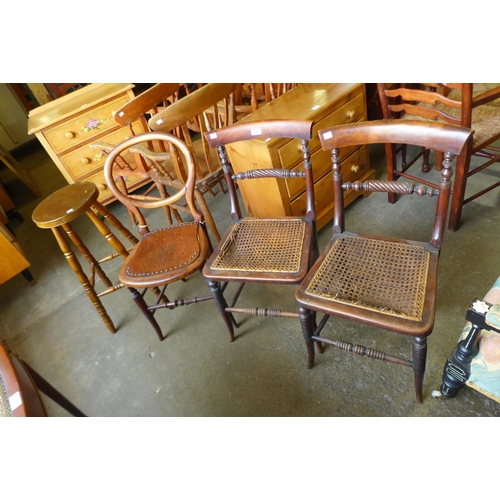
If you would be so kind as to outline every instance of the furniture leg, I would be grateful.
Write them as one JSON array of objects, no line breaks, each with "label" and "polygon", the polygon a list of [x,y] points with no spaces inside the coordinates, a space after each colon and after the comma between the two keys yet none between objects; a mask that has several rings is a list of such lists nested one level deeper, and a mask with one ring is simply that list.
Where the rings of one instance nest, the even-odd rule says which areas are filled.
[{"label": "furniture leg", "polygon": [[426,364],[427,346],[427,337],[415,337],[413,344],[413,364],[414,372],[415,392],[418,403],[423,403],[422,393],[423,381]]},{"label": "furniture leg", "polygon": [[315,356],[314,341],[312,340],[313,332],[313,328],[314,318],[309,309],[300,306],[299,311],[299,317],[301,325],[304,338],[306,345],[308,357],[307,368],[309,369],[313,368]]},{"label": "furniture leg", "polygon": [[62,251],[70,266],[77,276],[87,295],[111,333],[115,333],[116,329],[112,321],[108,315],[94,289],[90,283],[80,264],[63,235],[62,230],[58,227],[51,228],[56,239]]},{"label": "furniture leg", "polygon": [[166,338],[163,335],[160,327],[154,316],[153,312],[149,309],[142,295],[135,289],[131,287],[127,287],[131,294],[132,298],[143,314],[152,326],[157,334],[161,342]]},{"label": "furniture leg", "polygon": [[228,306],[220,286],[220,283],[215,281],[207,280],[207,283],[212,294],[215,303],[228,329],[231,343],[234,339],[234,330],[232,322],[231,315],[225,310]]},{"label": "furniture leg", "polygon": [[78,417],[86,417],[86,415],[82,412],[50,384],[29,365],[25,362],[21,360],[21,362],[26,369],[38,389],[73,416]]}]

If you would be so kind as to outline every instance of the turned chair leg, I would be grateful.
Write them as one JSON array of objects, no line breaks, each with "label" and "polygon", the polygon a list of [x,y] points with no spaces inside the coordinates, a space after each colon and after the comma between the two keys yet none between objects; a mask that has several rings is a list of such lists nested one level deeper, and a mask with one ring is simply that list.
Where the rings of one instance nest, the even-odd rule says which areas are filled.
[{"label": "turned chair leg", "polygon": [[207,283],[212,294],[215,303],[224,321],[229,332],[230,340],[231,342],[234,341],[234,331],[232,318],[230,313],[225,310],[228,306],[224,296],[219,282],[207,280]]},{"label": "turned chair leg", "polygon": [[155,318],[153,313],[148,307],[142,295],[136,289],[131,287],[127,287],[131,294],[132,298],[143,314],[152,326],[157,334],[160,341],[163,341],[165,338],[159,325]]},{"label": "turned chair leg", "polygon": [[414,339],[413,346],[413,365],[414,371],[415,391],[417,402],[421,404],[423,401],[422,391],[423,385],[423,381],[426,364],[427,346],[427,337],[418,337]]},{"label": "turned chair leg", "polygon": [[312,336],[314,331],[314,327],[315,319],[313,315],[309,309],[300,306],[299,311],[299,317],[301,325],[304,338],[306,345],[308,357],[307,368],[311,369],[314,364],[315,354],[314,341],[312,340]]}]

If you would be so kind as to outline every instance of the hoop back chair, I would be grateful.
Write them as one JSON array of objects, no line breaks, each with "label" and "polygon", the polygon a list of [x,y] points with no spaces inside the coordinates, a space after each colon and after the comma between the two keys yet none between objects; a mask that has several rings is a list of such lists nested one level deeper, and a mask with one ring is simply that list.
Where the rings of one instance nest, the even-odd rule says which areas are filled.
[{"label": "hoop back chair", "polygon": [[[500,181],[494,182],[485,188],[466,197],[467,182],[470,177],[500,161],[500,148],[491,145],[500,139],[500,86],[493,87],[486,85],[467,83],[446,84],[440,83],[429,83],[412,85],[400,84],[393,85],[378,83],[378,87],[384,119],[421,120],[427,122],[442,122],[471,129],[475,132],[471,149],[457,168],[453,187],[448,229],[455,231],[460,227],[463,206],[495,188],[500,186]],[[394,146],[387,146],[387,175],[390,180],[396,179],[400,176],[415,180],[406,170],[413,162],[397,166]],[[436,151],[436,169],[440,170],[443,157],[443,151]],[[478,165],[471,166],[471,156],[483,158]],[[389,195],[389,201],[393,204],[396,200],[396,195]],[[423,171],[426,172],[431,168],[424,162]],[[419,181],[432,186],[432,183],[419,179]]]},{"label": "hoop back chair", "polygon": [[[178,306],[187,305],[211,299],[211,295],[186,299],[170,300],[166,294],[167,285],[183,280],[201,269],[212,250],[211,244],[206,231],[202,214],[197,208],[194,201],[195,169],[190,150],[181,140],[171,134],[150,132],[126,139],[112,150],[107,157],[104,168],[104,176],[109,187],[118,200],[132,212],[138,221],[139,231],[142,237],[135,246],[119,271],[118,279],[130,292],[134,301],[153,327],[161,341],[165,338],[159,325],[154,316],[156,310],[162,308],[172,309]],[[163,141],[167,146],[174,144],[187,169],[186,183],[171,195],[167,193],[163,180],[170,178],[161,167],[153,165],[149,173],[159,192],[159,196],[122,192],[115,184],[116,169],[121,176],[120,166],[115,160],[127,149],[147,141]],[[190,220],[151,230],[141,210],[164,207],[178,202],[184,197],[191,214]],[[147,305],[144,296],[148,288],[154,291],[157,298],[156,303]],[[137,289],[143,289],[141,293]]]},{"label": "hoop back chair", "polygon": [[[332,237],[306,277],[295,292],[300,307],[301,323],[308,351],[308,368],[314,364],[314,341],[330,345],[371,358],[413,367],[417,402],[422,402],[422,385],[426,361],[427,339],[433,328],[436,304],[438,259],[442,243],[449,198],[453,156],[461,153],[471,139],[471,131],[463,128],[441,124],[391,120],[381,120],[329,128],[318,131],[323,150],[332,150],[333,176],[333,192],[335,207]],[[425,242],[349,232],[345,230],[343,190],[351,190],[376,192],[395,192],[401,194],[437,197],[437,205],[430,241]],[[435,188],[404,182],[370,180],[363,182],[343,183],[339,149],[356,144],[406,144],[446,151],[439,187]],[[321,336],[323,328],[331,315],[408,336],[413,339],[413,359],[409,360],[373,349]],[[316,329],[314,314],[317,312],[325,314]]]},{"label": "hoop back chair", "polygon": [[[318,255],[315,214],[313,179],[308,143],[312,133],[313,121],[283,120],[269,120],[255,122],[241,123],[205,134],[210,145],[218,148],[228,189],[230,200],[230,224],[226,232],[203,268],[203,272],[216,304],[229,331],[230,341],[234,340],[234,326],[238,326],[233,316],[233,312],[261,316],[299,318],[298,313],[258,307],[236,307],[236,302],[244,285],[250,283],[293,285],[299,284]],[[243,217],[236,192],[236,182],[247,182],[266,177],[274,177],[282,179],[284,185],[289,178],[302,178],[306,185],[307,201],[306,212],[301,216],[293,216],[270,218]],[[234,142],[251,140],[258,137],[263,138],[286,137],[300,140],[303,154],[303,170],[271,169],[255,169],[234,174],[224,146]],[[232,282],[239,283],[239,287],[230,306],[227,302],[220,283]]]}]

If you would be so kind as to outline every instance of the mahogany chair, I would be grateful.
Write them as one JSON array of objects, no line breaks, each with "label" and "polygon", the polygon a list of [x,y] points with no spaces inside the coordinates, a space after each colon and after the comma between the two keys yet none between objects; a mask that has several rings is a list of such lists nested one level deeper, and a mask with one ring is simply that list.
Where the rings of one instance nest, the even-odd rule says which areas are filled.
[{"label": "mahogany chair", "polygon": [[[427,122],[440,122],[470,128],[475,132],[471,149],[467,154],[467,160],[462,168],[457,169],[452,192],[452,197],[448,228],[454,231],[459,229],[463,206],[495,188],[500,186],[500,181],[494,182],[486,188],[466,197],[467,181],[471,176],[500,161],[500,148],[491,145],[500,139],[500,86],[493,87],[486,85],[466,83],[452,84],[432,83],[418,84],[417,87],[400,84],[391,85],[379,83],[378,87],[384,118],[388,119],[395,118],[406,120],[421,120]],[[397,166],[395,147],[387,145],[386,149],[387,159],[387,177],[391,180],[403,177],[413,180],[417,179],[406,171],[411,164]],[[486,159],[477,166],[470,166],[471,155]],[[442,162],[443,153],[436,150],[436,166],[438,170]],[[396,195],[389,195],[389,201],[393,204],[396,200]],[[424,163],[423,172],[429,171],[429,167]],[[432,186],[432,183],[419,179],[419,181]]]},{"label": "mahogany chair", "polygon": [[[134,247],[122,266],[118,276],[119,281],[128,288],[134,301],[153,327],[161,341],[165,338],[159,325],[154,316],[157,309],[164,308],[172,309],[178,306],[187,305],[211,299],[211,296],[172,300],[167,297],[166,292],[167,286],[186,279],[202,268],[211,252],[212,248],[205,226],[203,216],[194,203],[195,175],[195,166],[191,151],[183,142],[172,134],[150,132],[127,139],[110,151],[104,166],[104,176],[109,187],[118,200],[132,212],[138,221],[139,232],[143,236]],[[186,168],[186,181],[173,194],[168,194],[163,180],[170,181],[170,176],[161,166],[152,165],[149,171],[150,177],[158,189],[160,195],[129,193],[123,192],[115,185],[114,178],[123,174],[120,164],[116,160],[127,149],[151,141],[163,141],[167,149],[173,143]],[[173,206],[185,198],[191,217],[187,220],[151,230],[141,210]],[[156,303],[148,305],[143,297],[149,288],[156,294]]]},{"label": "mahogany chair", "polygon": [[[453,157],[460,154],[472,140],[470,130],[450,125],[396,120],[382,120],[339,126],[320,130],[319,135],[323,150],[332,150],[333,174],[333,194],[335,205],[332,237],[312,268],[296,291],[296,298],[300,307],[301,324],[308,351],[308,367],[312,368],[315,358],[313,342],[318,342],[334,346],[346,351],[410,367],[414,370],[416,400],[422,403],[422,386],[426,360],[427,340],[433,329],[436,305],[438,262],[445,227],[451,182]],[[343,191],[351,190],[437,197],[437,205],[430,241],[419,241],[345,231]],[[364,182],[343,183],[339,149],[355,145],[386,144],[404,144],[446,151],[439,187],[433,188],[406,182],[369,180]],[[322,336],[321,332],[331,315],[407,336],[413,339],[413,360],[391,355],[378,350]],[[316,329],[315,314],[319,312],[325,314]],[[391,224],[384,211],[384,225]],[[377,216],[373,213],[375,226]]]},{"label": "mahogany chair", "polygon": [[[216,304],[229,331],[230,341],[234,340],[234,326],[238,326],[233,317],[233,312],[261,316],[299,318],[298,313],[258,307],[234,307],[243,287],[247,283],[273,285],[299,285],[318,254],[312,169],[308,144],[312,132],[313,121],[281,120],[268,120],[256,122],[241,123],[205,134],[210,146],[218,148],[230,197],[230,225],[204,267],[203,272]],[[288,178],[304,179],[306,185],[307,207],[304,214],[284,217],[266,218],[243,217],[238,200],[235,182],[251,182],[267,176],[282,179],[284,190]],[[256,169],[234,174],[224,146],[234,142],[251,140],[256,137],[272,138],[277,137],[295,138],[300,140],[303,156],[303,170],[297,168],[293,170],[281,169]],[[225,283],[234,282],[240,284],[232,302],[228,306],[220,282]]]}]

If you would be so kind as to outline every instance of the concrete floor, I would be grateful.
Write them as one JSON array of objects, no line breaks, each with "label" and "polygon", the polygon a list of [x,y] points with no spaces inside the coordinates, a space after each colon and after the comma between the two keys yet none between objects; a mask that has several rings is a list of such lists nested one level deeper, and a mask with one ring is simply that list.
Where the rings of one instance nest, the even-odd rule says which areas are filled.
[{"label": "concrete floor", "polygon": [[[499,189],[464,207],[462,228],[455,233],[447,231],[440,263],[439,295],[435,329],[429,340],[427,368],[424,383],[424,403],[420,405],[415,402],[412,370],[400,366],[374,361],[327,347],[312,370],[306,370],[306,352],[298,320],[243,317],[234,343],[230,343],[225,327],[212,301],[156,313],[158,320],[168,334],[166,341],[159,342],[153,330],[138,311],[125,289],[101,299],[119,331],[112,335],[102,322],[60,251],[50,230],[38,229],[31,220],[31,214],[40,201],[4,167],[0,174],[25,221],[20,223],[13,219],[10,225],[26,251],[36,283],[32,287],[21,274],[0,286],[0,335],[7,344],[68,398],[89,416],[304,416],[383,417],[500,416],[500,405],[470,388],[464,388],[455,399],[432,398],[432,391],[439,388],[444,364],[456,343],[465,321],[465,312],[473,298],[483,297],[500,273],[497,236],[500,226]],[[391,207],[384,196],[375,194],[366,199],[360,198],[348,208],[348,227],[370,230],[376,212],[379,227],[426,239],[430,231],[414,218],[416,214],[427,224],[433,215],[414,196]],[[387,350],[411,357],[411,342],[406,338],[339,320],[335,326],[342,339],[372,347],[382,340]],[[43,149],[35,142],[30,152],[17,158],[29,171],[44,197],[67,183]],[[290,290],[247,288],[246,294],[257,298],[261,306],[296,307]],[[84,216],[73,224],[97,257],[107,254],[107,245]],[[219,195],[208,200],[220,232],[227,225],[228,197]],[[198,274],[179,286],[196,295],[206,295],[207,288],[202,276]],[[132,229],[125,209],[117,202],[108,206],[122,222]],[[371,150],[371,163],[382,177],[383,150]],[[61,407],[44,397],[50,416],[69,416]],[[111,277],[116,277],[121,261],[117,258],[104,267]],[[325,246],[330,230],[329,225],[320,232],[320,245]],[[496,174],[478,174],[488,181]],[[334,324],[331,320],[325,329],[332,332]]]}]

